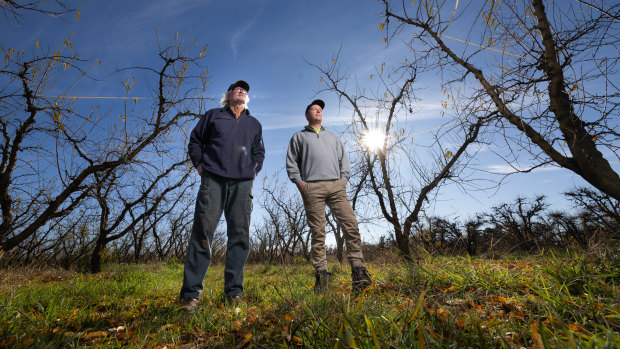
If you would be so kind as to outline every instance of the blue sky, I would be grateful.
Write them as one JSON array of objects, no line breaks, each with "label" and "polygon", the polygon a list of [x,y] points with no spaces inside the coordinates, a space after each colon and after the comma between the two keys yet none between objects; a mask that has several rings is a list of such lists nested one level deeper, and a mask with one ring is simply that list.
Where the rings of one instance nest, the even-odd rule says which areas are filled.
[{"label": "blue sky", "polygon": [[[63,20],[30,13],[21,24],[0,22],[3,48],[31,50],[35,41],[53,47],[69,37],[82,58],[98,58],[103,63],[90,71],[99,82],[85,81],[74,88],[73,94],[84,96],[123,96],[122,74],[111,74],[119,67],[153,65],[157,50],[156,31],[162,43],[175,35],[198,41],[200,46],[208,44],[206,63],[210,74],[209,96],[218,99],[229,84],[242,78],[251,84],[249,110],[262,122],[267,155],[262,176],[269,176],[280,170],[283,175],[285,151],[291,135],[305,124],[303,113],[306,105],[316,97],[326,100],[325,126],[340,132],[352,116],[345,105],[340,106],[335,95],[325,94],[315,95],[319,82],[319,72],[306,63],[325,64],[340,50],[341,63],[353,76],[366,77],[373,73],[382,62],[400,57],[404,49],[395,43],[388,48],[382,42],[383,34],[378,31],[380,6],[378,2],[345,0],[331,1],[273,0],[207,1],[189,0],[167,1],[135,0],[125,1],[109,0],[75,5],[80,7],[80,20],[74,13]],[[512,176],[497,190],[465,193],[453,186],[445,187],[432,207],[436,215],[466,218],[500,203],[511,201],[518,195],[531,197],[538,194],[546,194],[553,209],[569,208],[560,193],[586,183],[566,169],[544,168],[531,173]],[[417,117],[413,119],[415,129],[420,131],[436,126],[440,109],[437,102],[442,99],[434,78],[426,75],[418,84],[421,88],[428,87]],[[481,150],[478,167],[489,170],[506,168],[507,164]],[[101,108],[113,110],[122,106],[122,101],[109,100]],[[364,239],[371,240],[379,237],[372,234]],[[289,191],[296,194],[294,186],[289,184]],[[254,190],[260,189],[260,176]]]}]

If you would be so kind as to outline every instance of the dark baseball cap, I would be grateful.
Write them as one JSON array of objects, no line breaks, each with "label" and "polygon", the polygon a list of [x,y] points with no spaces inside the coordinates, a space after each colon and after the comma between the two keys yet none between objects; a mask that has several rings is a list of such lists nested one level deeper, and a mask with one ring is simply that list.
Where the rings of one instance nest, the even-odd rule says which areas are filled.
[{"label": "dark baseball cap", "polygon": [[314,105],[317,105],[321,107],[321,109],[324,109],[325,105],[324,101],[320,100],[321,99],[316,99],[306,107],[305,113],[307,113],[310,108]]},{"label": "dark baseball cap", "polygon": [[228,92],[232,91],[234,88],[239,87],[243,88],[246,92],[249,92],[250,88],[249,84],[245,81],[241,80],[238,80],[238,81],[230,85],[227,91]]}]

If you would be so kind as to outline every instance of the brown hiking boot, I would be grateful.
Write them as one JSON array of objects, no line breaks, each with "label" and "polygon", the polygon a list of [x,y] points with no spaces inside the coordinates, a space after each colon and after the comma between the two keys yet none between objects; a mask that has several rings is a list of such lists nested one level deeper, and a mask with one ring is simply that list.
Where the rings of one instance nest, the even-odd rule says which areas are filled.
[{"label": "brown hiking boot", "polygon": [[193,297],[185,297],[179,299],[179,303],[181,304],[181,309],[189,313],[193,312],[200,302],[199,298]]},{"label": "brown hiking boot", "polygon": [[358,267],[352,267],[352,290],[356,292],[362,291],[371,285],[372,283],[370,276],[367,270],[363,265]]}]

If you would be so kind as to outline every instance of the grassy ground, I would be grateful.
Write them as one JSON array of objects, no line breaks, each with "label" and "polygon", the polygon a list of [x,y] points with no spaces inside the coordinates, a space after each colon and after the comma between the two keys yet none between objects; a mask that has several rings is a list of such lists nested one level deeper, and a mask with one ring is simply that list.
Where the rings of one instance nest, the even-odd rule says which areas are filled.
[{"label": "grassy ground", "polygon": [[201,304],[195,314],[185,314],[174,304],[182,278],[182,265],[173,264],[109,266],[107,271],[94,276],[51,270],[14,269],[0,272],[0,347],[119,347],[168,348],[219,347],[234,348],[311,347],[416,348],[429,347],[475,348],[490,347],[516,348],[573,347],[617,348],[620,342],[620,264],[614,259],[586,261],[580,254],[562,257],[548,255],[513,259],[489,260],[463,257],[429,257],[412,264],[374,264],[368,266],[375,283],[359,297],[351,296],[349,267],[334,266],[330,292],[317,296],[312,293],[313,280],[311,266],[248,265],[246,271],[246,302],[236,307],[222,303],[223,266],[214,266],[208,272]]}]

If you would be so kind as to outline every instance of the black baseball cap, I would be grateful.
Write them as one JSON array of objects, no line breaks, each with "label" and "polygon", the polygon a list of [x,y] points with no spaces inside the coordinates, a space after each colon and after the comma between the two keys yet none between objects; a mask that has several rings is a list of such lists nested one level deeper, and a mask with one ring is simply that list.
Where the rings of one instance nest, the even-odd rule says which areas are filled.
[{"label": "black baseball cap", "polygon": [[320,109],[324,109],[325,105],[324,101],[320,100],[321,99],[316,99],[306,107],[305,113],[307,113],[311,106],[316,105],[320,106],[322,108]]},{"label": "black baseball cap", "polygon": [[241,80],[238,80],[238,81],[230,85],[227,91],[228,92],[232,91],[234,88],[239,87],[243,88],[246,92],[249,92],[250,88],[249,84],[245,81]]}]

